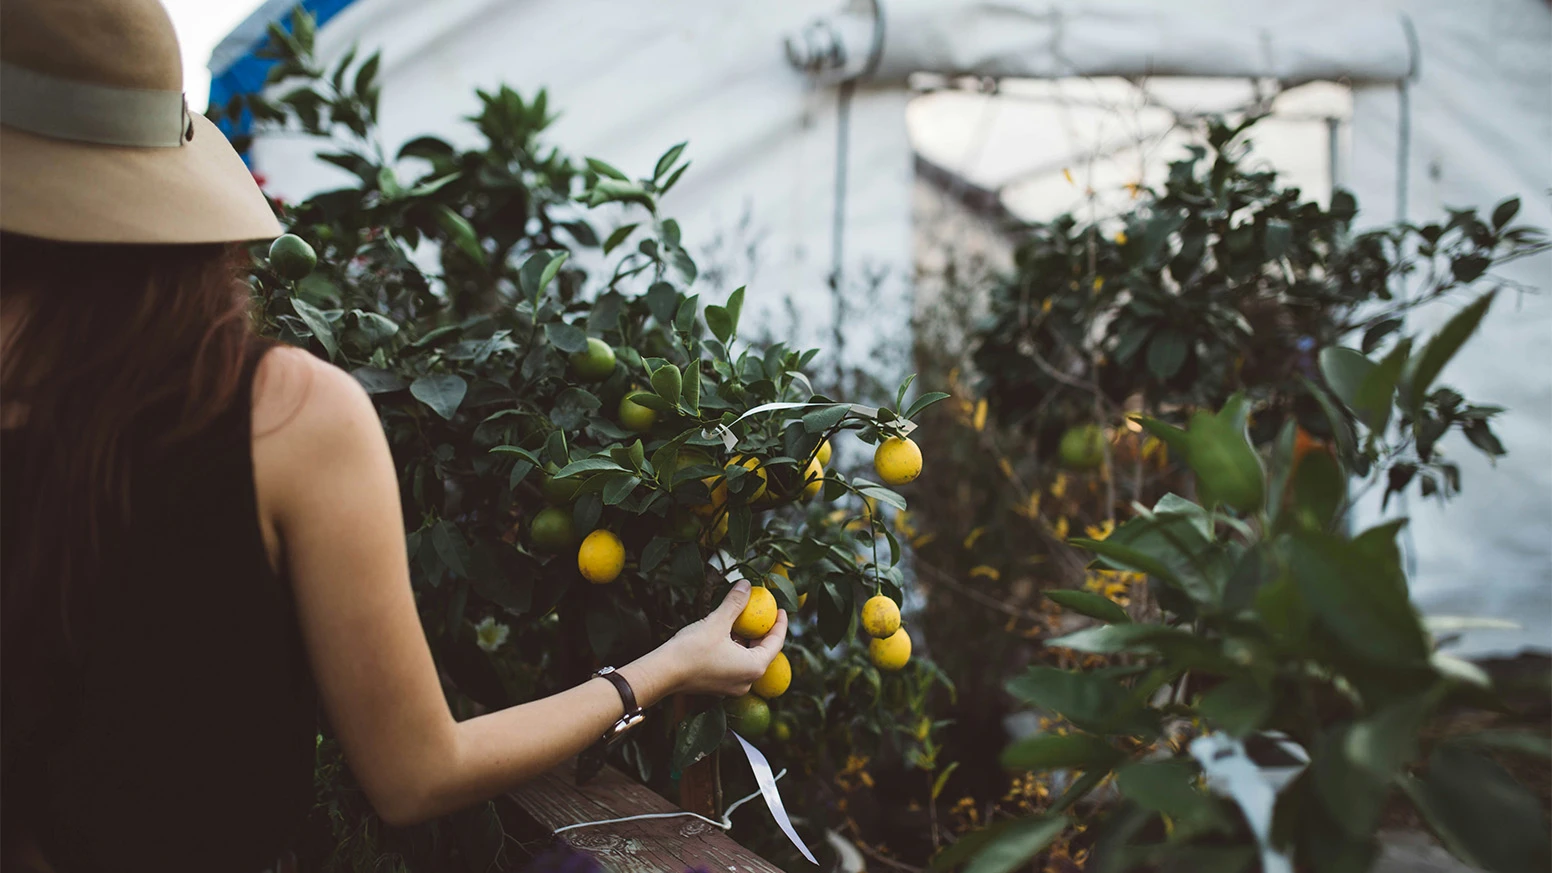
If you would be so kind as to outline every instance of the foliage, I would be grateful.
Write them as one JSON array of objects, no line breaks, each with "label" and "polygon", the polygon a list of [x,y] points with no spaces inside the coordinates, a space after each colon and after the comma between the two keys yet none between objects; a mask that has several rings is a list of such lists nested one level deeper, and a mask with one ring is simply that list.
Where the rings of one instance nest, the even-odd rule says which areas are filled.
[{"label": "foliage", "polygon": [[[1113,657],[1039,645],[1097,620],[1149,624],[1188,604],[1140,568],[1089,558],[1068,543],[1075,537],[1127,545],[1144,523],[1115,524],[1140,513],[1161,517],[1218,501],[1210,542],[1246,523],[1226,504],[1263,505],[1327,520],[1347,518],[1350,506],[1371,489],[1444,498],[1461,488],[1459,470],[1440,447],[1446,433],[1458,433],[1491,459],[1504,453],[1490,426],[1499,408],[1471,402],[1438,381],[1441,369],[1497,297],[1518,289],[1492,273],[1500,264],[1547,249],[1542,231],[1514,224],[1519,200],[1501,202],[1488,217],[1457,209],[1443,221],[1357,232],[1357,202],[1340,190],[1323,207],[1250,161],[1254,118],[1236,127],[1208,120],[1198,145],[1175,164],[1161,189],[1132,185],[1134,207],[1120,216],[1007,228],[1016,248],[1010,273],[950,257],[941,302],[921,319],[916,358],[925,383],[953,395],[924,419],[922,431],[939,452],[913,498],[908,537],[928,601],[933,649],[961,693],[942,757],[957,769],[948,787],[951,831],[965,832],[944,866],[965,858],[993,819],[1050,812],[1071,780],[1066,767],[1026,780],[1038,757],[1010,761],[1012,777],[980,749],[1001,744],[1008,703],[1003,682],[1032,660],[1063,667],[1109,663]],[[1426,344],[1403,338],[1403,320],[1416,306],[1454,296],[1471,300],[1450,325]],[[1086,858],[1094,832],[1067,831],[1040,855],[1057,870]],[[1247,433],[1248,444],[1194,458],[1205,475],[1192,475],[1189,434]],[[1069,447],[1096,426],[1103,433],[1102,458],[1092,468]],[[1289,458],[1309,459],[1298,495],[1283,495]],[[1280,459],[1269,479],[1259,476],[1268,459]]]},{"label": "foliage", "polygon": [[[1034,667],[1006,684],[1011,695],[1063,720],[1067,726],[1036,733],[1005,749],[1003,761],[1018,769],[1083,773],[1042,815],[985,838],[971,869],[1011,870],[1055,840],[1080,798],[1113,781],[1116,795],[1088,815],[1097,870],[1253,869],[1264,844],[1288,853],[1297,870],[1366,871],[1377,857],[1376,834],[1388,805],[1403,797],[1449,849],[1468,863],[1496,873],[1545,869],[1552,861],[1542,803],[1483,752],[1495,746],[1546,758],[1545,736],[1463,731],[1424,742],[1423,730],[1434,714],[1449,705],[1491,711],[1501,706],[1485,672],[1438,650],[1410,601],[1396,537],[1404,521],[1349,534],[1346,493],[1353,466],[1342,448],[1298,444],[1291,420],[1266,450],[1257,451],[1248,433],[1249,399],[1236,393],[1215,413],[1196,411],[1185,430],[1148,417],[1140,422],[1191,467],[1202,501],[1168,495],[1103,537],[1073,539],[1105,570],[1144,574],[1162,613],[1140,621],[1091,599],[1064,599],[1062,605],[1101,622],[1046,643],[1091,661],[1091,670]],[[1472,332],[1492,299],[1491,292],[1466,307],[1424,344],[1401,339],[1378,361],[1355,350],[1327,349],[1319,356],[1328,382],[1336,385],[1336,428],[1355,426],[1354,443],[1384,458],[1399,435],[1385,426],[1394,417],[1416,419],[1438,373]],[[1257,834],[1252,793],[1214,769],[1231,746],[1265,766],[1291,765],[1298,776],[1278,794],[1270,834]],[[1304,751],[1309,763],[1266,756],[1284,738]]]},{"label": "foliage", "polygon": [[[462,718],[565,689],[599,666],[636,657],[708,611],[739,576],[768,585],[795,620],[789,649],[796,671],[792,690],[773,706],[789,735],[772,750],[776,762],[891,750],[931,767],[926,690],[943,679],[924,658],[888,675],[866,662],[866,641],[855,640],[855,608],[878,590],[901,599],[901,547],[885,520],[906,506],[897,492],[830,466],[817,499],[803,499],[804,477],[822,442],[849,432],[868,444],[912,431],[911,419],[942,395],[909,396],[909,379],[881,409],[836,401],[815,391],[806,370],[819,352],[740,341],[744,288],[711,305],[690,291],[699,270],[659,203],[687,169],[684,143],[667,150],[649,174],[636,179],[598,159],[576,162],[540,140],[553,117],[542,90],[530,101],[506,87],[479,94],[479,146],[465,150],[431,135],[413,139],[389,158],[375,138],[378,56],[348,54],[327,70],[312,55],[313,22],[299,10],[286,29],[270,28],[275,99],[249,94],[224,109],[228,118],[248,112],[263,130],[288,129],[324,139],[335,149],[318,156],[354,176],[350,184],[282,210],[291,230],[318,250],[318,269],[295,283],[261,262],[253,276],[265,330],[349,369],[374,399],[399,472],[414,594],[454,712]],[[325,738],[321,750],[319,816],[340,846],[330,869],[371,869],[374,856],[413,869],[486,869],[485,843],[460,843],[463,832],[489,837],[490,808],[395,834],[375,822]],[[651,721],[615,748],[614,759],[662,790],[725,740],[722,709],[695,701],[676,730]],[[595,528],[613,531],[625,543],[626,570],[614,581],[589,585],[579,576],[576,543]],[[817,601],[811,615],[797,613],[804,595]],[[549,505],[544,536],[533,525]]]}]

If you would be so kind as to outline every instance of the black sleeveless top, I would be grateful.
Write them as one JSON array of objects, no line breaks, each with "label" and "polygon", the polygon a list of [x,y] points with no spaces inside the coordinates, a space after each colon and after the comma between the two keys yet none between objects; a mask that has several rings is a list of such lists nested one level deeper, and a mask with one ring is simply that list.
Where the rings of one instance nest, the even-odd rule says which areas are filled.
[{"label": "black sleeveless top", "polygon": [[[159,458],[135,464],[131,474],[131,521],[105,533],[99,570],[84,587],[74,659],[66,670],[6,658],[3,721],[6,755],[3,789],[7,830],[27,829],[59,873],[134,870],[258,873],[294,844],[312,803],[317,708],[289,582],[271,569],[259,525],[251,446],[251,382],[262,349],[251,353],[233,406],[204,432]],[[30,435],[24,430],[0,434],[0,555],[29,535],[29,490],[40,486],[19,467]],[[46,702],[15,700],[11,692],[18,674],[49,669]],[[40,628],[58,624],[57,611],[36,617]]]}]

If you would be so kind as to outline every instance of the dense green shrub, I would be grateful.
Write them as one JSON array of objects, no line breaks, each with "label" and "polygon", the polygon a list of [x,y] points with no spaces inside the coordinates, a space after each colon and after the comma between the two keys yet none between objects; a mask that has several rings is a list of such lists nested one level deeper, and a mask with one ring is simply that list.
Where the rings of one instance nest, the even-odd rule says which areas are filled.
[{"label": "dense green shrub", "polygon": [[[1002,761],[1012,769],[1073,774],[1068,789],[1037,817],[1014,820],[961,841],[943,865],[976,852],[972,872],[1004,873],[1044,850],[1074,823],[1083,823],[1096,870],[1253,870],[1268,849],[1281,850],[1302,871],[1367,871],[1378,856],[1377,833],[1390,805],[1403,802],[1461,860],[1492,873],[1528,873],[1552,865],[1543,803],[1488,753],[1533,763],[1552,754],[1544,732],[1482,729],[1513,713],[1482,669],[1441,652],[1411,603],[1396,537],[1404,520],[1350,534],[1345,511],[1351,469],[1340,450],[1298,445],[1291,421],[1262,456],[1248,438],[1249,401],[1236,394],[1216,413],[1196,411],[1185,430],[1148,417],[1141,423],[1187,462],[1205,499],[1198,503],[1170,494],[1103,537],[1071,541],[1094,554],[1101,570],[1146,575],[1163,613],[1138,622],[1100,593],[1061,591],[1062,608],[1099,620],[1097,625],[1045,643],[1049,647],[1096,658],[1093,670],[1035,667],[1008,683],[1008,692],[1061,721],[1007,748]],[[1424,344],[1402,340],[1379,361],[1335,346],[1320,353],[1321,372],[1336,394],[1334,429],[1356,422],[1370,461],[1393,453],[1391,417],[1416,417],[1439,372],[1475,328],[1492,298],[1489,294],[1466,307]],[[1278,794],[1266,831],[1256,831],[1253,791],[1214,774],[1215,762],[1234,749],[1267,767],[1299,767],[1296,778]],[[1113,776],[1116,795],[1069,820],[1078,802]],[[1278,744],[1289,740],[1308,755],[1307,767]]]},{"label": "dense green shrub", "polygon": [[[935,756],[927,692],[943,678],[924,657],[893,673],[876,669],[855,629],[859,600],[879,592],[901,600],[901,547],[885,520],[906,505],[898,492],[814,462],[823,441],[849,434],[870,443],[912,431],[910,419],[941,396],[908,397],[909,379],[883,408],[835,402],[816,392],[806,370],[819,352],[739,341],[743,288],[710,306],[691,291],[699,269],[658,204],[688,166],[684,144],[668,150],[645,177],[633,178],[598,159],[577,162],[540,140],[552,117],[542,90],[530,101],[506,87],[479,95],[479,146],[464,150],[431,135],[412,140],[390,156],[375,139],[377,57],[347,56],[327,71],[312,57],[312,21],[298,13],[289,33],[272,27],[269,52],[280,60],[270,78],[284,96],[239,98],[225,113],[251,113],[259,128],[315,135],[329,149],[318,156],[355,176],[354,183],[282,208],[289,229],[317,249],[318,268],[299,279],[278,259],[255,266],[254,281],[265,330],[347,368],[374,398],[398,468],[415,597],[455,714],[464,717],[565,689],[599,666],[635,658],[714,606],[734,572],[768,586],[795,618],[788,652],[796,673],[791,690],[771,702],[779,728],[764,741],[774,762],[797,773],[836,771],[851,754],[892,755],[930,769]],[[492,806],[401,833],[383,830],[354,788],[332,740],[319,745],[318,860],[330,869],[482,870],[511,862]],[[698,701],[680,725],[659,716],[615,748],[612,760],[667,793],[685,768],[723,744],[727,719],[714,701]],[[594,530],[611,530],[626,549],[624,573],[606,584],[588,584],[579,573],[577,543]],[[828,812],[799,805],[806,835],[817,845]],[[784,783],[791,798],[823,797],[796,777]],[[751,832],[774,828],[762,813],[741,818]],[[723,766],[731,797],[742,769]]]}]

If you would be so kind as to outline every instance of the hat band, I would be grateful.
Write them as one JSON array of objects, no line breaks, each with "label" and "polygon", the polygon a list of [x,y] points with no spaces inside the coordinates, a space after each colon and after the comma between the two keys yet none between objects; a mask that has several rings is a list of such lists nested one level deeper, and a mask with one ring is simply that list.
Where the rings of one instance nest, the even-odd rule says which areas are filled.
[{"label": "hat band", "polygon": [[138,147],[178,147],[192,137],[192,126],[182,92],[108,86],[59,78],[0,61],[0,124],[43,136],[92,144]]}]

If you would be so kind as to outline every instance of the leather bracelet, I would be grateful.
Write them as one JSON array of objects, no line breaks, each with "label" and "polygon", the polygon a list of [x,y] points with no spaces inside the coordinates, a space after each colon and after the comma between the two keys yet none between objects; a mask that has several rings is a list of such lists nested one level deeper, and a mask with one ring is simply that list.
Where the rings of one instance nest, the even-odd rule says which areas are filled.
[{"label": "leather bracelet", "polygon": [[620,696],[625,710],[624,715],[605,732],[602,739],[604,743],[610,744],[616,741],[632,728],[644,721],[644,714],[637,701],[633,690],[627,680],[613,667],[604,667],[592,675],[604,678],[614,685]]}]

